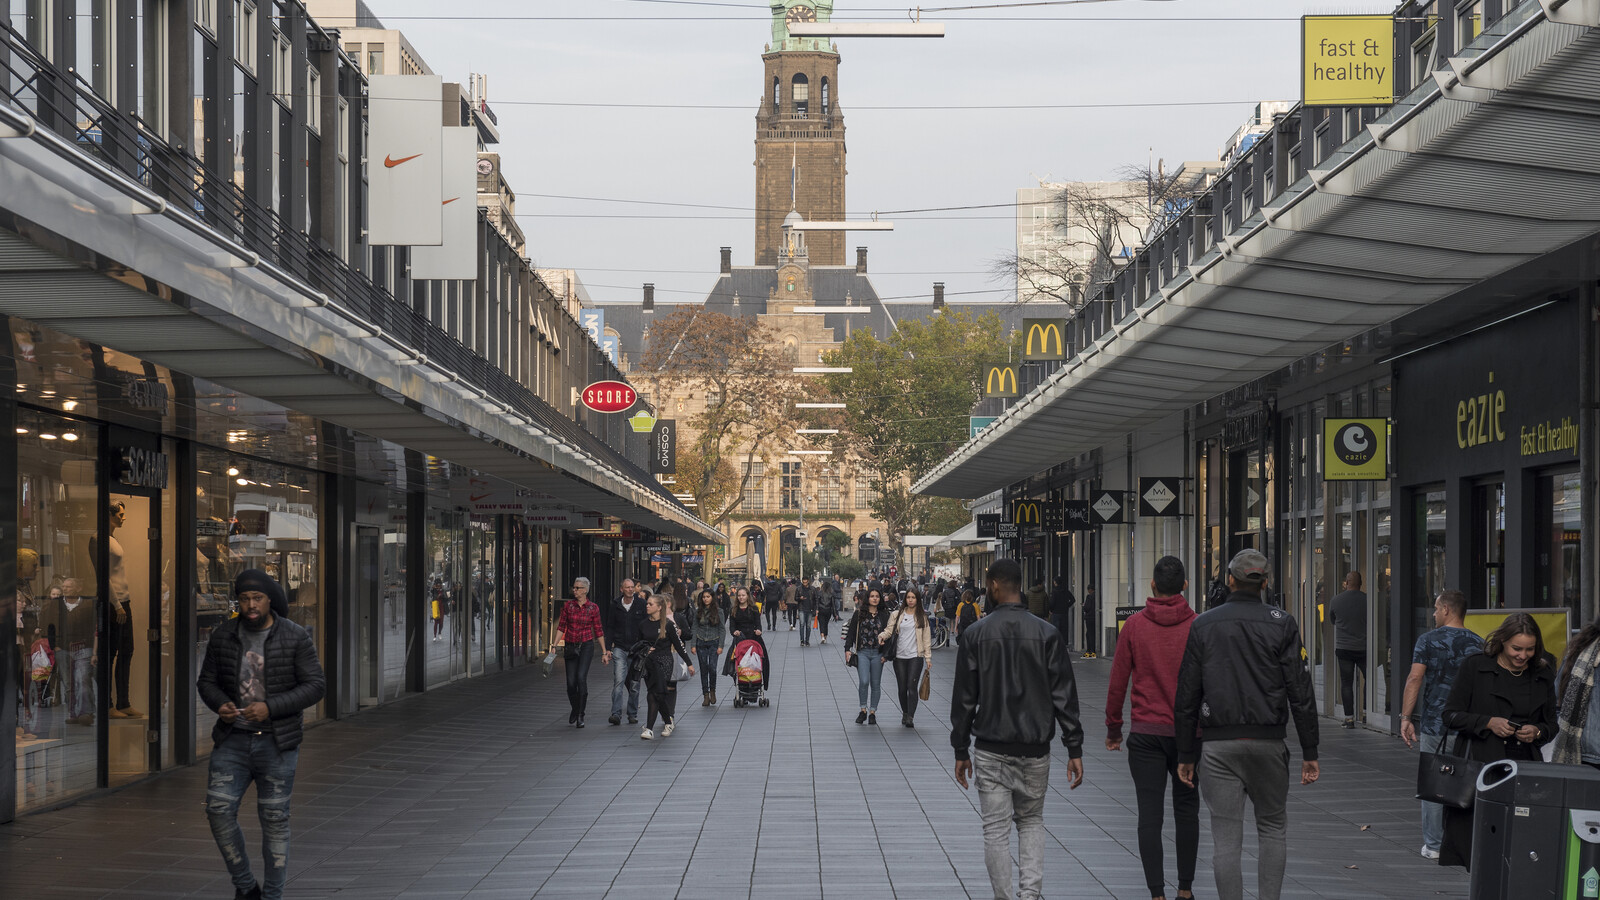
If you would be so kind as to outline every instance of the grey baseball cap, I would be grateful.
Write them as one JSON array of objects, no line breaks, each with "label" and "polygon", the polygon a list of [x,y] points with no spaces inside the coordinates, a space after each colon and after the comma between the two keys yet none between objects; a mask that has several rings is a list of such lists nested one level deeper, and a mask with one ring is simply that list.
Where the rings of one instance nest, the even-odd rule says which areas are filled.
[{"label": "grey baseball cap", "polygon": [[1266,556],[1255,549],[1245,549],[1236,554],[1229,564],[1228,571],[1236,580],[1246,583],[1261,583],[1267,580],[1271,568]]}]

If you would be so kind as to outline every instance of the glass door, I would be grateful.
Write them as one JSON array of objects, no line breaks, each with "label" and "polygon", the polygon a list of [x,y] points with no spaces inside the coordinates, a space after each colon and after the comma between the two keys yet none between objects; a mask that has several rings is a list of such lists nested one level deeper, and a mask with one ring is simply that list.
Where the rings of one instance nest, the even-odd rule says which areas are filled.
[{"label": "glass door", "polygon": [[100,657],[107,670],[101,681],[105,686],[106,752],[109,782],[112,787],[148,773],[151,767],[150,714],[151,684],[160,684],[159,643],[150,641],[152,621],[159,621],[161,578],[159,530],[152,521],[152,499],[145,496],[111,493],[107,509],[107,535],[104,548],[96,546],[91,558],[105,565],[105,592],[101,610],[105,645]]},{"label": "glass door", "polygon": [[383,530],[376,525],[357,526],[355,545],[357,564],[357,575],[355,606],[359,622],[358,654],[359,686],[359,707],[366,708],[380,704],[383,681],[381,670],[380,640],[382,628],[382,552]]},{"label": "glass door", "polygon": [[1472,587],[1469,596],[1469,606],[1473,608],[1502,608],[1506,605],[1504,568],[1505,550],[1505,488],[1503,482],[1492,482],[1473,486]]}]

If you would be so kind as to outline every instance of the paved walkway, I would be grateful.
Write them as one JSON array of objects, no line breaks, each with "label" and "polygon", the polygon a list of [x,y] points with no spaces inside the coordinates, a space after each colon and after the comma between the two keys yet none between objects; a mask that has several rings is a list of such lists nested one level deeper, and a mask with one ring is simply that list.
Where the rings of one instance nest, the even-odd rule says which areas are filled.
[{"label": "paved walkway", "polygon": [[[899,728],[892,674],[886,673],[883,727],[856,726],[855,671],[845,668],[837,644],[799,648],[796,633],[773,633],[774,699],[770,709],[701,708],[691,681],[677,731],[670,739],[642,742],[636,729],[605,725],[610,672],[595,666],[588,729],[570,729],[560,671],[546,680],[533,669],[476,679],[309,731],[295,790],[291,898],[561,898],[989,898],[975,794],[953,784],[946,722],[952,650],[935,651],[934,694],[912,729]],[[0,827],[0,896],[22,899],[227,897],[233,894],[201,811],[204,765]],[[1314,787],[1291,789],[1288,898],[1466,897],[1466,877],[1420,859],[1417,807],[1412,797],[1415,759],[1398,740],[1366,731],[1346,732],[1324,719],[1323,778]],[[1109,660],[1076,663],[1088,732],[1085,786],[1065,790],[1065,751],[1058,745],[1046,820],[1051,839],[1045,894],[1047,898],[1147,898],[1137,855],[1133,793],[1124,755],[1104,751],[1103,705]],[[1203,833],[1197,893],[1214,898],[1208,837]],[[245,826],[259,872],[258,841],[251,815]]]}]

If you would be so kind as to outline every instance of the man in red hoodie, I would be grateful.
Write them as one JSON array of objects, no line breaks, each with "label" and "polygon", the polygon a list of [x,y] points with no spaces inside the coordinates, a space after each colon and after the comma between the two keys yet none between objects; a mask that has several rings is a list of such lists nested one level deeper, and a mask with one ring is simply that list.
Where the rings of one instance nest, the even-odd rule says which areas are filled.
[{"label": "man in red hoodie", "polygon": [[1162,839],[1163,811],[1167,781],[1172,783],[1178,866],[1178,899],[1191,898],[1199,838],[1199,791],[1177,779],[1178,754],[1174,728],[1174,702],[1179,670],[1192,622],[1196,616],[1184,596],[1187,586],[1184,566],[1178,558],[1167,555],[1156,562],[1151,583],[1152,596],[1140,612],[1127,619],[1118,638],[1106,705],[1107,749],[1115,752],[1123,746],[1123,709],[1130,679],[1132,683],[1132,725],[1127,739],[1130,771],[1136,788],[1139,852],[1152,899],[1165,900],[1164,864]]}]

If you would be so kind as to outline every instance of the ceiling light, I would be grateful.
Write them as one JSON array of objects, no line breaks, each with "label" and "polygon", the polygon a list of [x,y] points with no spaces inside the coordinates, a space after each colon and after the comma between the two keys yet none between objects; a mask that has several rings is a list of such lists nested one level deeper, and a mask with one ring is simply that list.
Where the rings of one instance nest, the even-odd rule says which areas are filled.
[{"label": "ceiling light", "polygon": [[41,432],[39,436],[42,440],[54,440],[58,439],[58,436],[52,433],[45,433]]},{"label": "ceiling light", "polygon": [[67,432],[61,437],[70,442],[74,442],[79,440],[79,435],[72,432]]},{"label": "ceiling light", "polygon": [[231,477],[239,476],[240,470],[235,466],[230,465],[226,471],[227,475]]},{"label": "ceiling light", "polygon": [[62,402],[62,410],[70,412],[75,410],[78,405],[78,401],[69,399]]},{"label": "ceiling light", "polygon": [[17,427],[15,430],[17,434],[21,435],[30,433],[30,429],[23,427]]},{"label": "ceiling light", "polygon": [[240,486],[245,486],[250,483],[248,479],[243,477],[236,478],[236,483]]},{"label": "ceiling light", "polygon": [[56,395],[56,391],[51,389],[45,389],[41,391],[41,395],[47,397],[52,397]]},{"label": "ceiling light", "polygon": [[846,408],[846,404],[841,402],[837,403],[807,403],[798,402],[793,405],[798,409],[842,409]]}]

